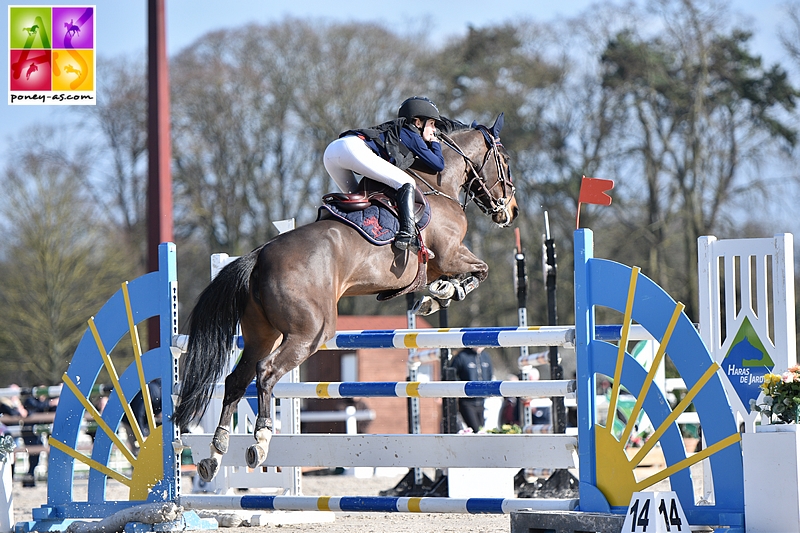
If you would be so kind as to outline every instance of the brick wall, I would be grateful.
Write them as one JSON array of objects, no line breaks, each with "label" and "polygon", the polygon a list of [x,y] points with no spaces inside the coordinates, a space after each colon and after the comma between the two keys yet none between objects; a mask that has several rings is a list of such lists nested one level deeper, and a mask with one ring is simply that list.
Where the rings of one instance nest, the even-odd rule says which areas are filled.
[{"label": "brick wall", "polygon": [[[406,381],[408,376],[407,359],[407,350],[395,349],[368,349],[356,351],[358,381]],[[357,398],[354,404],[360,409],[373,409],[376,414],[375,420],[359,424],[359,433],[407,434],[408,428],[407,398]],[[352,351],[322,351],[314,355],[301,366],[301,380],[306,381],[341,381],[341,356]],[[339,316],[338,330],[379,330],[406,329],[406,316]],[[423,433],[439,433],[441,429],[441,399],[421,399],[421,424]],[[306,400],[304,408],[311,410],[342,410],[354,400],[343,399],[325,400]],[[303,432],[338,433],[344,432],[344,422],[338,423],[303,424]],[[439,380],[438,364],[432,364],[433,380]],[[431,326],[418,316],[417,323],[419,328]]]}]

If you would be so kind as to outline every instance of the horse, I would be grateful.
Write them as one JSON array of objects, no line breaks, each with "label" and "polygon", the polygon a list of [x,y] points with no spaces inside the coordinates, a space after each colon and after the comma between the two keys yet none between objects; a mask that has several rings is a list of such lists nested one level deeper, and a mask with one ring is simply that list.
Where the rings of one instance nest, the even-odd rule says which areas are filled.
[{"label": "horse", "polygon": [[80,34],[80,27],[76,25],[73,24],[74,20],[72,20],[68,23],[66,22],[65,21],[64,26],[67,30],[66,29],[65,38],[68,34],[71,37],[75,36],[75,34]]},{"label": "horse", "polygon": [[36,72],[39,70],[37,65],[36,65],[33,61],[26,72],[26,80],[29,80],[31,74]]},{"label": "horse", "polygon": [[433,175],[411,167],[410,171],[430,205],[431,221],[421,232],[422,242],[433,251],[425,264],[420,255],[388,245],[378,247],[366,241],[355,229],[336,220],[323,218],[280,235],[224,267],[200,295],[189,319],[189,338],[173,423],[182,429],[205,412],[234,345],[237,323],[245,342],[239,363],[225,379],[223,406],[218,426],[211,440],[211,455],[198,463],[197,472],[204,481],[213,479],[229,446],[229,429],[236,407],[252,380],[256,377],[258,412],[253,431],[256,442],[245,451],[248,467],[257,468],[266,458],[272,433],[269,399],[278,380],[317,351],[336,331],[338,301],[341,297],[374,294],[400,294],[418,279],[418,269],[423,268],[427,278],[456,285],[465,279],[472,288],[488,276],[488,266],[462,243],[467,231],[466,206],[472,201],[501,228],[510,225],[519,213],[509,167],[509,157],[498,136],[504,120],[500,113],[492,127],[449,121],[449,131],[441,133],[445,170]]}]

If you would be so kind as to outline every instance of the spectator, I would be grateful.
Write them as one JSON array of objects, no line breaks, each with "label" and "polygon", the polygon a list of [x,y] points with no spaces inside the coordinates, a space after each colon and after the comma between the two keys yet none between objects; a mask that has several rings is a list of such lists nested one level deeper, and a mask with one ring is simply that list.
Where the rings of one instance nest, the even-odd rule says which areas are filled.
[{"label": "spectator", "polygon": [[[58,398],[49,398],[46,394],[47,387],[42,384],[33,390],[31,395],[24,400],[23,404],[29,416],[35,413],[42,413],[54,411],[57,405]],[[35,474],[35,470],[39,463],[40,459],[40,451],[28,452],[29,465],[28,472],[23,479],[23,487],[35,487],[36,483]],[[45,442],[42,434],[39,434],[34,431],[34,425],[27,425],[23,432],[23,440],[26,446],[42,446]],[[35,394],[38,392],[42,394]]]},{"label": "spectator", "polygon": [[[491,381],[493,372],[491,358],[488,352],[482,347],[474,348],[469,347],[462,350],[452,359],[451,366],[456,369],[457,378],[461,381]],[[485,425],[484,410],[484,398],[458,398],[459,412],[465,424],[475,432],[479,431]]]},{"label": "spectator", "polygon": [[[108,401],[108,396],[103,394],[102,394],[96,398],[93,403],[94,406],[101,415]],[[86,425],[86,430],[87,434],[91,437],[93,442],[95,441],[98,428],[98,424],[96,420],[91,420]]]},{"label": "spectator", "polygon": [[[504,397],[499,413],[498,420],[498,427],[501,428],[505,425],[515,425],[522,426],[523,417],[521,413],[524,403],[519,397]],[[506,379],[508,381],[518,381],[519,379],[518,375],[509,374]]]},{"label": "spectator", "polygon": [[[27,411],[20,400],[18,395],[8,396],[0,397],[0,415],[6,415],[16,417],[23,417],[27,416]],[[19,386],[15,384],[11,384],[8,388],[20,390]]]},{"label": "spectator", "polygon": [[[0,397],[0,421],[2,420],[2,416],[22,418],[26,417],[28,413],[17,394],[13,396]],[[5,424],[0,423],[0,435],[11,435],[11,432]],[[15,463],[12,459],[11,464],[12,477],[13,477],[15,468]],[[11,384],[8,388],[20,390],[19,386],[15,384]]]}]

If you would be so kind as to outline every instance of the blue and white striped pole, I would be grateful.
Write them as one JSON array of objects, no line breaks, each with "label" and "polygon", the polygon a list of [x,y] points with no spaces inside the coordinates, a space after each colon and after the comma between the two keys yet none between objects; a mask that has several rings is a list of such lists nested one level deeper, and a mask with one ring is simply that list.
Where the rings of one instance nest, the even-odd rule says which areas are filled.
[{"label": "blue and white striped pole", "polygon": [[470,498],[464,499],[436,497],[410,497],[346,496],[337,497],[321,496],[214,495],[182,495],[180,501],[181,505],[188,509],[261,510],[328,511],[361,512],[438,513],[500,514],[529,510],[570,511],[576,509],[577,499],[484,498]]}]

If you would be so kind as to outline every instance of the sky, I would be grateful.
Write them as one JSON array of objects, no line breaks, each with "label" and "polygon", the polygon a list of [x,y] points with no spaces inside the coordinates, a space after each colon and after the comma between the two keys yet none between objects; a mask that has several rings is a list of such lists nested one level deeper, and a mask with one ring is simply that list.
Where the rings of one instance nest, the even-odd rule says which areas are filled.
[{"label": "sky", "polygon": [[[288,16],[300,18],[318,18],[334,21],[380,21],[398,29],[410,25],[418,28],[421,21],[429,25],[433,42],[455,35],[463,35],[470,25],[477,27],[523,18],[545,21],[578,15],[593,4],[586,0],[503,0],[496,2],[469,0],[431,2],[427,0],[404,0],[400,2],[369,2],[349,0],[299,0],[281,3],[264,0],[166,0],[168,54],[172,56],[211,30],[241,26],[252,22],[267,23],[281,20]],[[98,55],[115,56],[145,51],[147,44],[147,0],[89,0],[85,5],[96,5],[96,50]],[[736,0],[731,3],[734,9],[748,17],[754,31],[753,48],[770,63],[784,59],[776,35],[777,24],[781,21],[783,0]],[[58,106],[9,106],[5,94],[0,103],[0,159],[5,154],[9,144],[23,133],[27,126],[52,120],[69,111]],[[80,5],[75,1],[46,3],[41,1],[17,0],[5,5]],[[5,38],[2,60],[4,73],[8,72],[8,38]],[[8,8],[2,10],[2,29],[8,33]],[[8,88],[8,74],[5,74],[4,87]],[[620,5],[620,0],[609,0]]]},{"label": "sky", "polygon": [[[408,25],[418,29],[421,21],[429,24],[432,42],[436,43],[448,36],[463,35],[470,25],[478,27],[524,18],[545,22],[560,17],[573,17],[583,12],[594,3],[586,0],[501,0],[497,2],[466,0],[432,2],[428,0],[404,0],[400,2],[369,2],[349,0],[298,0],[280,3],[268,0],[165,0],[167,8],[167,53],[172,56],[211,30],[241,26],[252,22],[265,23],[279,21],[288,16],[300,18],[319,18],[334,22],[354,21],[379,21],[398,29]],[[96,5],[96,51],[99,56],[114,56],[147,51],[147,0],[90,0],[84,4],[74,1],[49,3],[40,1],[18,0],[7,3],[1,15],[3,32],[8,33],[8,5]],[[744,15],[754,32],[753,51],[763,56],[768,64],[776,62],[786,63],[777,38],[777,26],[783,19],[781,7],[785,0],[732,0],[732,9]],[[24,135],[25,128],[35,124],[72,119],[66,106],[8,106],[7,93],[0,101],[0,165],[14,141]],[[5,38],[2,58],[5,91],[8,87],[9,39]],[[622,4],[622,0],[609,0],[614,4]]]}]

